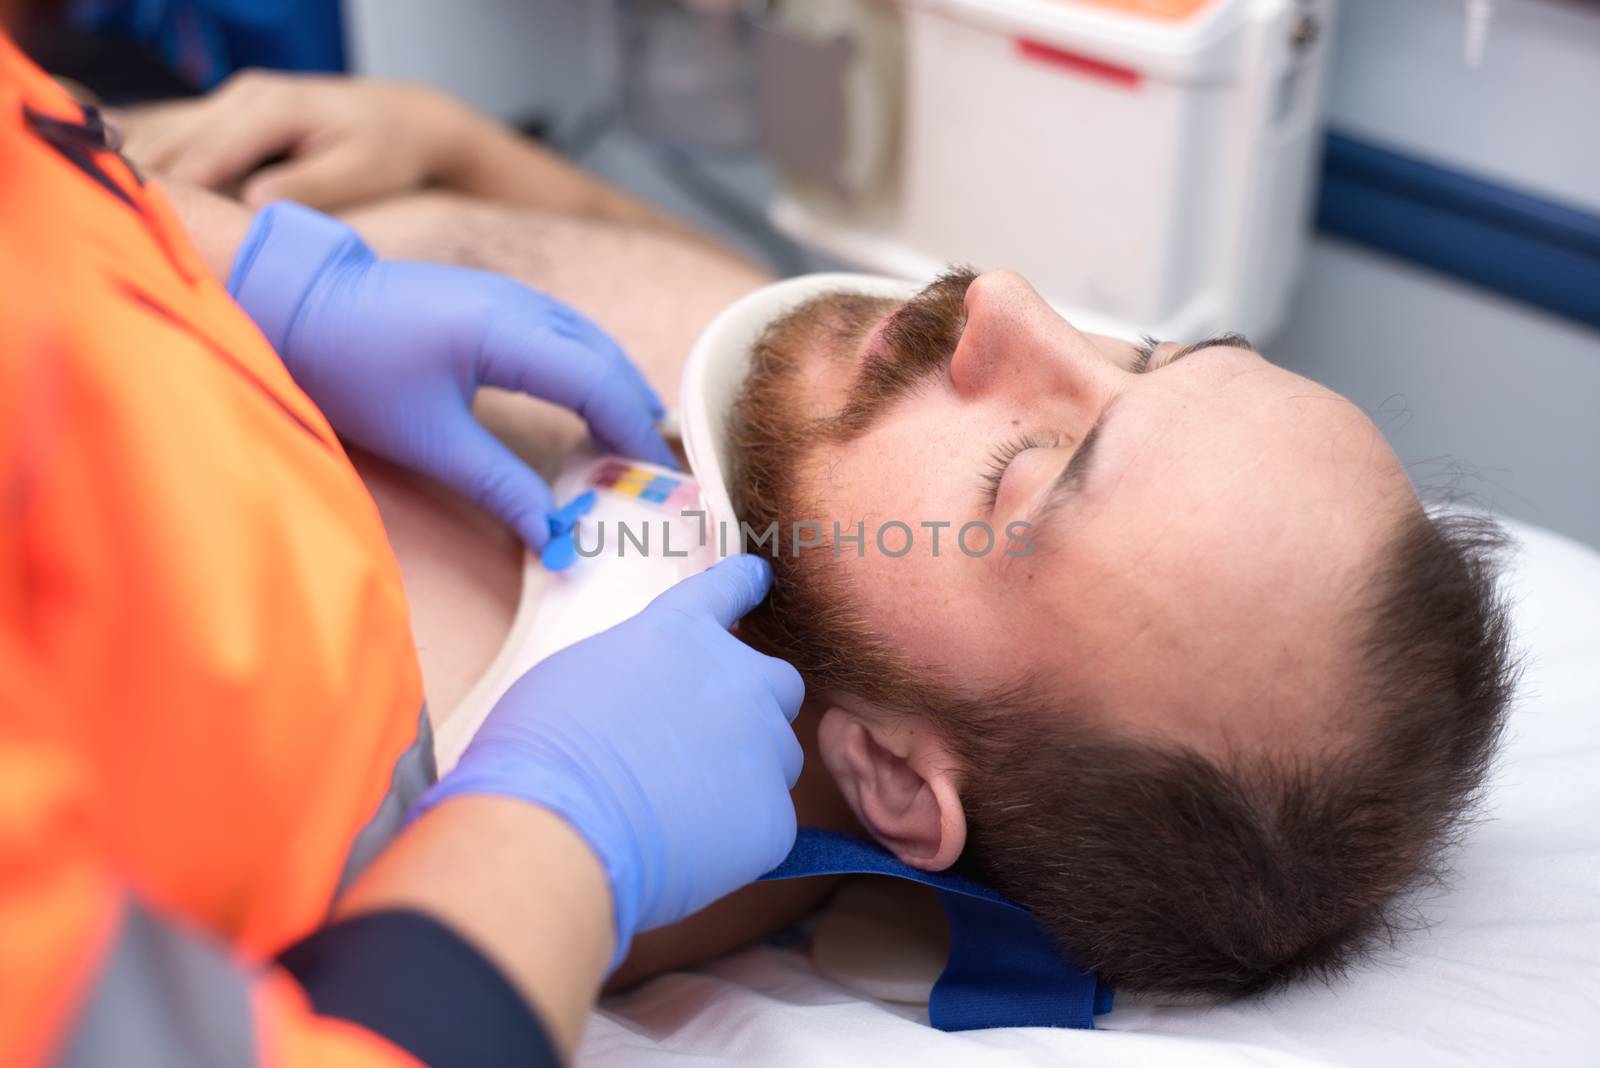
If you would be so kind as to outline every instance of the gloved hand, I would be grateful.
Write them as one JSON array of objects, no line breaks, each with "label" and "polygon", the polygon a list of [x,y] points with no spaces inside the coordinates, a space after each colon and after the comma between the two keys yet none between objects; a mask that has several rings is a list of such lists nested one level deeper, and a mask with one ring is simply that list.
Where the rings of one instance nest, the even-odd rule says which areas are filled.
[{"label": "gloved hand", "polygon": [[596,851],[613,891],[618,945],[612,968],[624,958],[632,934],[679,920],[759,877],[785,858],[796,836],[796,818],[789,792],[802,766],[802,752],[790,724],[805,693],[799,673],[786,662],[758,653],[727,632],[733,623],[763,599],[771,583],[770,565],[747,554],[729,559],[674,586],[630,620],[553,655],[530,670],[500,699],[454,769],[421,799],[413,816],[453,796],[491,794],[521,799],[553,810],[567,820]]},{"label": "gloved hand", "polygon": [[563,405],[583,416],[601,448],[672,466],[677,463],[655,428],[663,405],[616,343],[572,308],[496,274],[442,265],[378,260],[349,226],[296,205],[281,203],[259,212],[235,259],[227,289],[264,332],[296,380],[343,438],[452,486],[513,526],[533,549],[541,549],[551,534],[545,520],[555,505],[544,481],[473,418],[470,405],[481,384],[514,389]]}]

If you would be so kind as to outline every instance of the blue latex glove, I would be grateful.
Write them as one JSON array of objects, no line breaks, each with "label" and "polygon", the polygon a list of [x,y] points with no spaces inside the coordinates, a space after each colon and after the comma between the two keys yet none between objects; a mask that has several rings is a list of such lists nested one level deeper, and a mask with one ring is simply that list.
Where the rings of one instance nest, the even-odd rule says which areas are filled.
[{"label": "blue latex glove", "polygon": [[457,489],[515,528],[529,545],[541,550],[550,536],[546,519],[555,507],[546,483],[473,418],[470,407],[478,386],[490,385],[524,392],[570,408],[584,417],[601,448],[676,467],[676,461],[654,427],[664,411],[660,401],[615,342],[572,308],[499,275],[457,267],[379,260],[347,225],[297,205],[280,203],[259,212],[235,259],[227,289],[264,332],[294,377],[343,438]]},{"label": "blue latex glove", "polygon": [[790,724],[803,699],[803,682],[793,666],[744,646],[727,628],[764,598],[772,580],[767,561],[748,555],[731,558],[677,584],[628,621],[553,655],[532,668],[498,702],[456,766],[420,800],[414,815],[453,796],[489,794],[521,799],[556,811],[580,833],[598,855],[613,891],[618,945],[613,967],[622,960],[634,933],[677,921],[761,876],[784,859],[796,838],[796,817],[789,791],[800,773],[803,754]]}]

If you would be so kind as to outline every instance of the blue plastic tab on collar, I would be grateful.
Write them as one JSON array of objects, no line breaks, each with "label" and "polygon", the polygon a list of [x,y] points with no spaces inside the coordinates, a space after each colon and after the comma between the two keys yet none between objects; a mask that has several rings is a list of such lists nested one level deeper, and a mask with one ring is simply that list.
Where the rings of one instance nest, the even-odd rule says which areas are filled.
[{"label": "blue plastic tab on collar", "polygon": [[1002,1027],[1044,1026],[1092,1029],[1094,1016],[1112,1009],[1112,990],[1067,960],[1047,931],[1024,908],[994,890],[957,875],[927,872],[909,867],[877,844],[828,831],[802,827],[789,857],[762,880],[776,880],[835,874],[875,874],[905,879],[935,889],[950,924],[951,950],[945,967],[928,1000],[930,1023],[943,1032]]},{"label": "blue plastic tab on collar", "polygon": [[550,538],[541,554],[541,562],[546,569],[553,572],[564,570],[575,562],[577,556],[575,535],[570,531]]},{"label": "blue plastic tab on collar", "polygon": [[588,490],[574,498],[572,501],[551,513],[547,520],[552,534],[557,536],[566,534],[572,531],[578,520],[592,511],[596,504],[597,496],[595,490]]},{"label": "blue plastic tab on collar", "polygon": [[588,490],[546,517],[551,537],[541,555],[541,561],[545,568],[551,571],[560,571],[572,565],[577,558],[575,527],[578,520],[594,509],[597,498],[595,490]]}]

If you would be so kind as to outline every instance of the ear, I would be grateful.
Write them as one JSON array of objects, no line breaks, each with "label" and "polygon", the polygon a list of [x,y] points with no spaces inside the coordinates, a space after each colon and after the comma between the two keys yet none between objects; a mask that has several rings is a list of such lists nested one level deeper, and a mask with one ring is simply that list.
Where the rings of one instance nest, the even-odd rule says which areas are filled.
[{"label": "ear", "polygon": [[819,754],[860,823],[903,862],[912,867],[933,871],[945,869],[955,862],[965,846],[966,824],[955,772],[956,763],[937,732],[917,717],[848,711],[834,704],[825,711],[818,725]]}]

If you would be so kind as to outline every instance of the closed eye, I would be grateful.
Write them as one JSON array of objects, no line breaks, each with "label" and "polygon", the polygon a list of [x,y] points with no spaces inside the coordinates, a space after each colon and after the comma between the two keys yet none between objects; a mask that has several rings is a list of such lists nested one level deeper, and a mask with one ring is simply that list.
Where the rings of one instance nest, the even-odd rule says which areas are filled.
[{"label": "closed eye", "polygon": [[1135,351],[1135,358],[1131,368],[1132,373],[1145,373],[1149,368],[1155,349],[1159,346],[1160,342],[1152,336],[1146,334],[1136,346]]},{"label": "closed eye", "polygon": [[985,511],[992,511],[997,505],[1000,488],[1007,470],[1014,459],[1023,452],[1038,447],[1040,443],[1031,436],[1024,434],[1006,442],[994,450],[982,479],[983,484],[982,499]]}]

